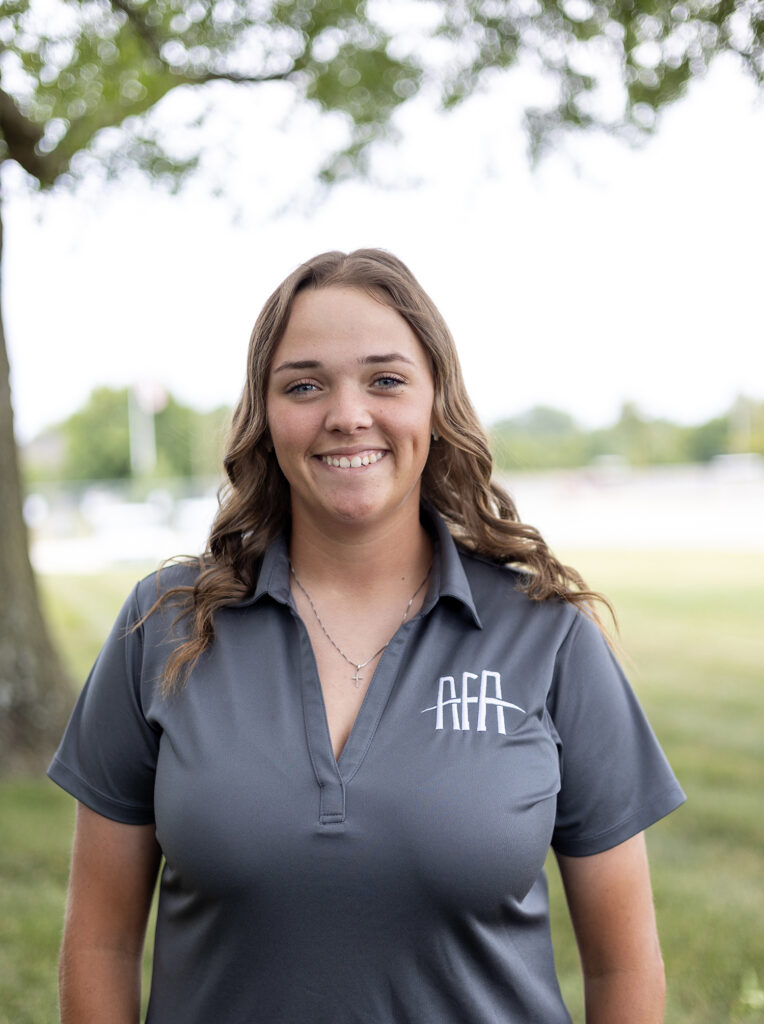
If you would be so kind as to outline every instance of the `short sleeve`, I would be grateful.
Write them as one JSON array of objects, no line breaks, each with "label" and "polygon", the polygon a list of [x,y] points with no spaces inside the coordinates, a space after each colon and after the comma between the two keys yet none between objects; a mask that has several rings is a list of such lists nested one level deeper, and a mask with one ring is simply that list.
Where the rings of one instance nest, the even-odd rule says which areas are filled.
[{"label": "short sleeve", "polygon": [[627,679],[597,626],[579,612],[558,653],[554,679],[547,705],[560,741],[561,781],[552,845],[557,852],[571,856],[584,856],[606,851],[640,832],[679,806],[686,799]]},{"label": "short sleeve", "polygon": [[77,799],[101,815],[126,824],[148,824],[154,822],[153,799],[155,770],[159,743],[159,731],[150,724],[144,712],[142,686],[143,646],[143,628],[134,626],[140,619],[136,587],[126,601],[77,701],[59,747],[48,770],[49,777]]}]

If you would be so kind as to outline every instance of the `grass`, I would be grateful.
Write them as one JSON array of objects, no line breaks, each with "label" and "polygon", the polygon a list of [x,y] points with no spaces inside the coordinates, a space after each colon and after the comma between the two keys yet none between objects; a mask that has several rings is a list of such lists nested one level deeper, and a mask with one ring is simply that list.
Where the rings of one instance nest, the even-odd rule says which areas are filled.
[{"label": "grass", "polygon": [[[622,643],[630,655],[629,674],[689,799],[686,805],[648,832],[654,890],[669,985],[666,1020],[683,1024],[750,1024],[764,1021],[764,753],[764,554],[665,554],[588,552],[568,555],[593,584],[607,592],[616,605],[622,627]],[[560,905],[559,881],[555,880],[560,971],[568,1003],[583,1020],[575,953]]]},{"label": "grass", "polygon": [[[3,840],[0,846],[0,1024],[54,1024],[58,1020],[56,966],[61,934],[75,804],[69,796],[46,779],[11,780],[0,783],[0,818]],[[101,576],[78,575],[56,576],[42,580],[42,597],[49,622],[73,678],[83,682],[122,603],[139,574],[126,569]],[[151,943],[147,947],[145,978],[148,982]]]},{"label": "grass", "polygon": [[[764,1022],[764,700],[764,554],[566,552],[567,560],[581,569],[590,583],[609,594],[617,607],[630,676],[689,798],[687,805],[650,830],[649,839],[654,888],[669,986],[666,1020],[674,1024],[752,1024]],[[55,966],[60,935],[73,812],[71,799],[45,780],[14,780],[0,784],[0,819],[4,825],[0,855],[0,1024],[53,1024],[57,1020]],[[135,575],[121,572],[101,577],[51,577],[43,582],[51,624],[76,678],[83,679]],[[578,963],[554,864],[550,863],[554,929],[561,986],[576,1023],[583,1022]]]}]

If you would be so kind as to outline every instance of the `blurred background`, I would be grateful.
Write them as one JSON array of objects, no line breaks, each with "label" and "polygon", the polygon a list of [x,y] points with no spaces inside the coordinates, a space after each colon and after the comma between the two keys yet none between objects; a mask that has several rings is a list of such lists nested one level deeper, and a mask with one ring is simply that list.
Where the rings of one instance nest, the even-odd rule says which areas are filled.
[{"label": "blurred background", "polygon": [[[91,171],[72,187],[35,192],[14,163],[5,165],[4,299],[15,417],[38,568],[96,567],[106,561],[197,549],[203,542],[217,482],[226,417],[242,386],[248,333],[266,296],[295,265],[316,252],[370,245],[386,247],[408,262],[443,311],[457,341],[470,393],[524,514],[558,543],[589,543],[591,532],[612,543],[751,547],[764,545],[764,339],[760,314],[764,113],[758,88],[727,53],[679,101],[661,113],[657,133],[636,148],[603,132],[570,131],[532,168],[523,109],[540,80],[524,67],[485,80],[477,93],[447,113],[421,94],[395,114],[396,139],[373,146],[365,174],[327,188],[316,184],[317,172],[343,138],[337,119],[264,85],[263,102],[229,87],[200,130],[201,163],[175,196],[131,166],[113,182]],[[156,115],[171,124],[181,99],[170,93]],[[120,537],[117,516],[130,516],[130,539]],[[101,515],[108,499],[128,507]],[[107,551],[103,530],[114,533],[114,550]],[[569,507],[559,515],[560,486]]]},{"label": "blurred background", "polygon": [[[248,333],[267,295],[294,266],[319,251],[380,245],[407,262],[446,317],[456,340],[470,394],[491,438],[497,474],[555,550],[615,601],[630,675],[690,799],[685,808],[651,831],[654,883],[669,978],[668,1020],[696,1024],[764,1022],[763,872],[764,824],[764,335],[761,321],[764,152],[764,14],[755,2],[598,4],[585,0],[438,0],[243,2],[238,0],[87,3],[15,0],[0,7],[0,168],[3,346],[10,360],[10,392],[0,372],[0,804],[4,833],[0,862],[0,1024],[46,1024],[56,1019],[55,972],[71,826],[71,801],[40,776],[76,692],[132,582],[168,556],[201,551],[215,509],[223,438],[243,380]],[[583,1021],[577,962],[553,865],[559,975],[575,1020]]]}]

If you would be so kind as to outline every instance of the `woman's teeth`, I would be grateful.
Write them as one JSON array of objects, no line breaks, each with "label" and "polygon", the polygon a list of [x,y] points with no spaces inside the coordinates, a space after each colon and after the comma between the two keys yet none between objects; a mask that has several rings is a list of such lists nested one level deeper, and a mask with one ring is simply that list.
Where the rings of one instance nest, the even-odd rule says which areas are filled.
[{"label": "woman's teeth", "polygon": [[358,468],[376,463],[386,455],[385,451],[377,451],[349,457],[344,456],[338,457],[327,455],[321,457],[322,461],[328,465],[337,468]]}]

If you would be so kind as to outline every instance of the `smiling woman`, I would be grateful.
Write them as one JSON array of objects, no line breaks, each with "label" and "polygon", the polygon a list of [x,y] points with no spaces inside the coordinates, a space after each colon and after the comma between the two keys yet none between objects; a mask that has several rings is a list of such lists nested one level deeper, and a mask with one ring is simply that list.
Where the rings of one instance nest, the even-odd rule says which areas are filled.
[{"label": "smiling woman", "polygon": [[558,855],[585,972],[588,1022],[646,1023],[662,1020],[663,981],[642,831],[684,798],[596,621],[592,594],[575,571],[560,564],[492,479],[489,449],[465,391],[452,338],[434,305],[399,259],[379,250],[322,254],[299,267],[269,298],[252,332],[245,388],[236,410],[225,464],[229,479],[205,554],[138,583],[90,675],[49,774],[80,800],[62,962],[62,1018],[65,1023],[137,1022],[137,965],[160,854],[163,858],[149,1024],[207,1024],[210,1020],[326,1024],[568,1023],[555,976],[543,864],[550,844]]},{"label": "smiling woman", "polygon": [[377,527],[385,537],[397,532],[407,520],[419,521],[420,481],[430,448],[434,396],[433,371],[428,355],[407,322],[380,298],[358,289],[331,287],[304,291],[297,296],[286,329],[275,352],[266,405],[270,436],[281,470],[290,487],[293,534],[305,541],[316,533],[346,542],[349,529]]}]

